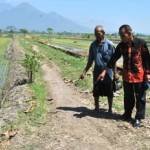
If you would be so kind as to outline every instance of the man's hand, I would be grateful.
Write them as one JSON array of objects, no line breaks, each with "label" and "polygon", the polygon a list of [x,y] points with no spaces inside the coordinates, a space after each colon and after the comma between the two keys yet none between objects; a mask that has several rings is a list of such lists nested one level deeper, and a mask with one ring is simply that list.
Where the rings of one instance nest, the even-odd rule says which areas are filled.
[{"label": "man's hand", "polygon": [[103,81],[105,77],[106,73],[106,70],[103,70],[102,73],[101,72],[97,79],[97,82],[99,80]]},{"label": "man's hand", "polygon": [[150,82],[150,74],[149,74],[147,75],[146,76],[146,81]]},{"label": "man's hand", "polygon": [[119,81],[119,76],[116,72],[113,76],[113,80],[117,81],[118,79]]}]

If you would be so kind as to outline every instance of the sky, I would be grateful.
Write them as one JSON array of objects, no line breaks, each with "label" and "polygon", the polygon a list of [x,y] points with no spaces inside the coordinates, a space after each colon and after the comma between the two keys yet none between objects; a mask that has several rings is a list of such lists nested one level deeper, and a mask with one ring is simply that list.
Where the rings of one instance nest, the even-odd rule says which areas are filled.
[{"label": "sky", "polygon": [[106,31],[109,32],[117,32],[119,27],[123,24],[127,24],[131,25],[134,31],[140,33],[145,33],[150,34],[150,0],[0,0],[0,2],[6,2],[11,4],[12,5],[16,5],[23,2],[27,2],[31,4],[41,10],[45,12],[49,12],[53,11],[58,13],[70,19],[71,19],[79,24],[84,26],[89,27],[92,29],[97,25],[103,25]]}]

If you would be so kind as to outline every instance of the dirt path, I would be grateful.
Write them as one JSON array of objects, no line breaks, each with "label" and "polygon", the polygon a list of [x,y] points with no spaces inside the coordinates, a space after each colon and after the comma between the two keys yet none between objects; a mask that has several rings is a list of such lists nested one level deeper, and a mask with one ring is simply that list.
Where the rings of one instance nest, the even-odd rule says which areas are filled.
[{"label": "dirt path", "polygon": [[58,148],[65,149],[90,149],[98,149],[102,147],[106,149],[110,149],[111,147],[108,140],[100,134],[97,131],[97,130],[90,120],[89,121],[90,117],[84,118],[84,117],[81,119],[82,116],[78,116],[80,112],[88,111],[88,109],[84,107],[80,107],[83,105],[84,106],[86,104],[83,104],[81,97],[73,90],[69,87],[65,85],[57,71],[53,68],[51,68],[46,64],[45,63],[42,67],[45,73],[44,79],[47,81],[47,84],[50,88],[51,94],[54,100],[55,100],[55,104],[57,113],[53,118],[56,135],[55,135],[57,140],[56,141],[52,141],[51,145],[54,145],[50,148],[57,149],[58,146]]}]

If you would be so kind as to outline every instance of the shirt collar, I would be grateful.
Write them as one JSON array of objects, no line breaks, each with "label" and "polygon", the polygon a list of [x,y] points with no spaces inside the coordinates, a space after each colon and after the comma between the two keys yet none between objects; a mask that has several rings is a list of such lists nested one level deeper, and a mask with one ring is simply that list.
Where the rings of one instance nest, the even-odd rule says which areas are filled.
[{"label": "shirt collar", "polygon": [[135,46],[137,43],[137,38],[134,37],[132,42]]},{"label": "shirt collar", "polygon": [[133,39],[130,44],[129,42],[125,43],[124,42],[122,43],[129,45],[127,46],[132,46],[130,45],[135,46],[137,45],[137,38],[135,37],[133,37]]},{"label": "shirt collar", "polygon": [[138,45],[138,41],[136,37],[134,37],[132,41],[132,46],[136,47]]},{"label": "shirt collar", "polygon": [[96,39],[96,43],[97,45],[101,45],[105,43],[106,41],[105,37],[101,42],[102,43],[98,43]]}]

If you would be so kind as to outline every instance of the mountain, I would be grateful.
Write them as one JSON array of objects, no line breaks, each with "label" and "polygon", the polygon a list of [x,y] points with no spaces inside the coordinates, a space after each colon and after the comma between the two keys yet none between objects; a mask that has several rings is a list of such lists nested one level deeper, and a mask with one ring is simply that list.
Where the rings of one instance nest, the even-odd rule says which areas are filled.
[{"label": "mountain", "polygon": [[71,20],[64,17],[55,12],[47,13],[45,13],[36,8],[31,5],[27,3],[23,3],[17,6],[6,10],[6,9],[2,12],[0,12],[0,28],[4,29],[5,28],[8,26],[14,26],[17,28],[25,28],[29,30],[44,31],[46,31],[47,28],[50,27],[54,29],[54,31],[59,32],[67,31],[70,32],[88,32],[91,30],[86,27],[79,25]]}]

